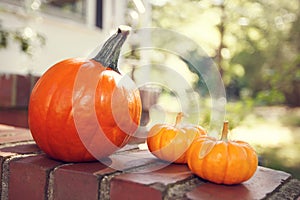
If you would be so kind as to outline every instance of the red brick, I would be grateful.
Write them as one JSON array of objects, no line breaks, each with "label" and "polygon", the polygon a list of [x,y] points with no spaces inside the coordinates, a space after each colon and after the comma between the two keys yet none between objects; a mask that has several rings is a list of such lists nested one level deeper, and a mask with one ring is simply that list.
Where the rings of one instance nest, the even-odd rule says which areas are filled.
[{"label": "red brick", "polygon": [[93,163],[82,163],[67,165],[57,168],[53,174],[53,198],[57,200],[83,200],[81,199],[98,200],[99,181],[96,172],[108,167],[99,162]]},{"label": "red brick", "polygon": [[[186,165],[171,164],[165,167],[155,171],[151,171],[151,168],[155,169],[158,166],[149,166],[149,170],[147,170],[152,172],[144,173],[132,173],[122,174],[112,179],[111,184],[110,193],[110,197],[112,200],[117,199],[163,199],[163,192],[168,185],[190,178],[192,174]],[[162,167],[166,163],[161,163]]]},{"label": "red brick", "polygon": [[140,199],[147,200],[159,200],[163,199],[163,195],[161,191],[154,187],[148,186],[149,185],[144,185],[133,182],[132,181],[129,185],[128,181],[124,180],[119,180],[115,181],[112,181],[111,185],[110,198],[112,200],[142,200]]},{"label": "red brick", "polygon": [[29,130],[25,128],[21,128],[8,125],[0,124],[0,136],[5,135],[9,135],[25,132],[29,132]]},{"label": "red brick", "polygon": [[28,128],[28,113],[27,108],[0,108],[0,123],[19,127]]},{"label": "red brick", "polygon": [[47,189],[48,181],[47,179],[49,175],[50,170],[60,165],[61,163],[50,159],[43,155],[39,155],[35,156],[32,156],[11,161],[9,165],[10,174],[9,181],[9,199],[24,199],[25,196],[26,199],[37,200],[44,199],[47,194]]},{"label": "red brick", "polygon": [[[6,159],[11,157],[12,156],[16,155],[15,153],[7,152],[2,152],[0,149],[0,179],[2,184],[4,182],[2,175],[3,173],[2,169],[3,171],[3,164]],[[0,186],[0,199],[1,197],[2,185],[1,183]]]},{"label": "red brick", "polygon": [[[192,174],[191,172],[186,165],[174,164],[170,164],[158,170],[149,172],[147,173],[139,173],[139,171],[132,173],[123,174],[115,178],[118,179],[133,181],[144,185],[149,185],[155,183],[161,183],[165,185],[171,184],[185,179],[191,176]],[[148,169],[152,169],[150,168],[156,169],[154,168],[158,166],[149,166]],[[161,163],[162,167],[165,163]]]},{"label": "red brick", "polygon": [[12,94],[13,80],[12,75],[0,75],[0,106],[3,107],[10,107],[12,102]]},{"label": "red brick", "polygon": [[16,153],[8,152],[4,152],[0,150],[0,162],[2,158],[3,161],[4,160],[9,157],[14,156],[12,155],[16,155]]},{"label": "red brick", "polygon": [[24,154],[37,153],[41,152],[41,151],[37,145],[33,143],[34,144],[16,144],[16,145],[3,148],[0,149],[0,151],[4,152],[8,152],[20,154]]},{"label": "red brick", "polygon": [[207,200],[211,200],[218,199],[227,200],[243,199],[247,200],[256,199],[261,199],[265,198],[267,194],[271,193],[273,191],[282,184],[282,182],[290,178],[290,174],[262,167],[259,167],[253,177],[249,180],[241,184],[232,186],[219,185],[211,183],[202,184],[187,194],[188,199]]},{"label": "red brick", "polygon": [[122,171],[127,170],[131,168],[133,168],[144,165],[149,165],[147,164],[153,163],[158,161],[158,159],[151,154],[148,150],[143,150],[133,149],[129,151],[124,151],[118,152],[110,156],[110,160],[106,160],[106,161],[110,162],[105,165],[109,165],[111,168]]},{"label": "red brick", "polygon": [[14,106],[21,107],[27,107],[28,105],[31,88],[31,77],[29,76],[25,76],[17,75],[16,95],[16,105]]},{"label": "red brick", "polygon": [[9,143],[16,142],[28,141],[33,140],[32,136],[29,130],[28,129],[12,127],[13,126],[0,125],[0,145],[3,144]]},{"label": "red brick", "polygon": [[112,174],[118,170],[126,170],[137,167],[149,164],[158,161],[153,156],[145,151],[140,151],[134,148],[137,146],[128,146],[108,158],[101,160],[101,162],[83,163],[72,164],[59,167],[53,173],[53,198],[56,199],[98,199],[100,183],[101,179],[105,176]]}]

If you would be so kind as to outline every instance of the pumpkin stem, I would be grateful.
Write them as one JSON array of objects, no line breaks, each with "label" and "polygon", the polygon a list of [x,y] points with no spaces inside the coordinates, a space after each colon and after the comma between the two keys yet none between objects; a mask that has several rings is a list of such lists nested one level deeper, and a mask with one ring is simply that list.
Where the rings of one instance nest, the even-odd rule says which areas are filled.
[{"label": "pumpkin stem", "polygon": [[228,130],[229,126],[228,123],[229,125],[228,121],[224,121],[222,133],[221,138],[221,140],[227,142],[228,140]]},{"label": "pumpkin stem", "polygon": [[129,33],[130,27],[126,26],[120,26],[117,32],[108,39],[104,44],[99,52],[93,59],[94,60],[102,64],[104,67],[108,67],[115,71],[119,73],[119,71],[117,66],[121,48],[127,37]]},{"label": "pumpkin stem", "polygon": [[181,122],[184,115],[183,112],[179,112],[176,117],[176,119],[174,127],[175,127],[181,123],[179,122]]}]

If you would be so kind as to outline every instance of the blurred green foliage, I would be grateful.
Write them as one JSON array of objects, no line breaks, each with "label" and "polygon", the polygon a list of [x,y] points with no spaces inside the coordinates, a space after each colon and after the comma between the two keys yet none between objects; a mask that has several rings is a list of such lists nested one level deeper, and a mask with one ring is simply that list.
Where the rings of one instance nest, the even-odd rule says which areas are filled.
[{"label": "blurred green foliage", "polygon": [[10,42],[14,42],[18,43],[21,52],[25,53],[26,55],[33,56],[34,50],[37,46],[44,46],[46,42],[46,40],[45,36],[40,33],[38,33],[33,30],[29,27],[14,29],[9,29],[5,27],[1,24],[1,19],[0,22],[0,49],[4,49],[7,48],[10,43]]},{"label": "blurred green foliage", "polygon": [[[153,6],[153,22],[155,26],[172,29],[189,36],[205,49],[211,57],[217,63],[223,79],[229,99],[242,99],[246,96],[255,100],[257,105],[263,105],[286,104],[290,106],[300,106],[300,7],[300,2],[295,0],[276,0],[272,1],[256,0],[252,1],[246,0],[221,0],[217,1],[205,0],[191,0],[187,1],[179,0],[167,1]],[[210,36],[210,38],[205,38],[204,32]],[[200,79],[198,84],[202,84]]]},{"label": "blurred green foliage", "polygon": [[272,89],[268,90],[263,90],[258,92],[255,99],[256,105],[275,105],[279,104],[284,103],[285,99],[285,96],[279,91],[275,89]]}]

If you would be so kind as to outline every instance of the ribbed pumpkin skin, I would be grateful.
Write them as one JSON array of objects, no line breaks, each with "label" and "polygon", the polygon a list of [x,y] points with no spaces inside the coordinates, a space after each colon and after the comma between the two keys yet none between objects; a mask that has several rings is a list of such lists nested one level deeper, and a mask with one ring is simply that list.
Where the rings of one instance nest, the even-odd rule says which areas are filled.
[{"label": "ribbed pumpkin skin", "polygon": [[[209,137],[201,137],[194,141],[191,146],[188,152],[188,159],[187,163],[191,171],[202,178],[218,184],[225,184],[229,185],[241,183],[251,178],[257,169],[258,161],[256,153],[252,147],[248,143],[241,141],[224,141]],[[203,157],[201,155],[201,148],[207,149],[209,148],[212,147],[211,151]]]},{"label": "ribbed pumpkin skin", "polygon": [[200,136],[206,134],[206,131],[200,126],[194,125],[190,125],[176,126],[165,124],[155,124],[150,130],[148,134],[147,140],[147,144],[150,151],[153,154],[157,157],[163,160],[176,163],[182,163],[182,164],[187,162],[187,158],[186,153],[189,147],[193,141]]},{"label": "ribbed pumpkin skin", "polygon": [[[120,74],[108,68],[104,67],[98,62],[92,60],[71,58],[58,63],[51,67],[38,81],[32,91],[28,108],[29,126],[33,137],[39,147],[52,158],[69,162],[79,162],[90,161],[108,156],[120,147],[124,146],[128,141],[130,137],[136,130],[139,124],[141,115],[141,102],[138,90],[129,87],[127,89],[125,85],[117,86],[118,81],[123,77]],[[108,138],[110,142],[104,142],[103,137]]]}]

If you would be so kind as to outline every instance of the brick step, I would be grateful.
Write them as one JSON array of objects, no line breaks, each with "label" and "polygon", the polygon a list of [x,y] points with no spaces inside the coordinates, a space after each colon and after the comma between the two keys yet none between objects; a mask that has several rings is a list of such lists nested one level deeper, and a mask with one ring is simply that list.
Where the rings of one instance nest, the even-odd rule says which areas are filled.
[{"label": "brick step", "polygon": [[27,107],[12,108],[8,108],[0,107],[0,123],[3,124],[20,127],[27,128],[28,128],[28,114]]},{"label": "brick step", "polygon": [[30,93],[32,88],[39,78],[39,77],[28,74],[29,75],[8,74],[1,74],[0,72],[0,107],[4,107],[8,108],[15,107],[25,107],[28,105]]},{"label": "brick step", "polygon": [[253,177],[248,181],[242,184],[231,186],[219,185],[207,182],[192,174],[186,165],[172,164],[160,161],[150,154],[148,150],[139,149],[137,145],[129,145],[101,162],[79,163],[65,163],[48,158],[37,146],[32,139],[30,132],[26,129],[13,128],[8,126],[0,126],[0,173],[2,184],[0,185],[1,191],[1,199],[28,199],[32,200],[37,199],[62,199],[66,200],[70,199],[74,200],[79,199],[134,199],[149,199],[153,200],[160,199],[229,199],[299,199],[300,191],[300,181],[292,177],[288,173],[260,166]]},{"label": "brick step", "polygon": [[7,74],[0,74],[0,123],[10,125],[21,127],[28,128],[27,115],[27,108],[31,91],[32,88],[39,78],[39,77],[28,74],[29,75]]}]

